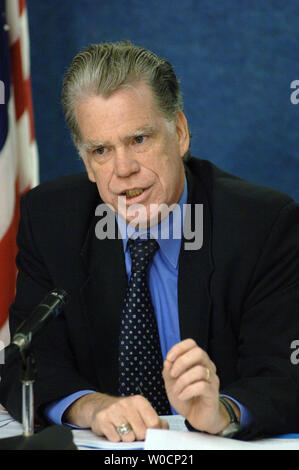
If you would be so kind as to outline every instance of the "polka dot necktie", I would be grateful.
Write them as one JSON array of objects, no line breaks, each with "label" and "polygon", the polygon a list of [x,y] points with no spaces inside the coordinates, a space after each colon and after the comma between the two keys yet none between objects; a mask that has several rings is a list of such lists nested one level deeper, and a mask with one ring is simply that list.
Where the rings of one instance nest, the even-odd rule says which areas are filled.
[{"label": "polka dot necktie", "polygon": [[157,325],[154,311],[147,282],[147,270],[150,262],[159,246],[156,240],[128,240],[132,263],[130,280],[127,288],[121,320],[119,365],[120,379],[120,396],[126,396],[140,394],[146,397],[159,415],[166,415],[171,413],[169,404],[165,390],[162,375],[162,356]]}]

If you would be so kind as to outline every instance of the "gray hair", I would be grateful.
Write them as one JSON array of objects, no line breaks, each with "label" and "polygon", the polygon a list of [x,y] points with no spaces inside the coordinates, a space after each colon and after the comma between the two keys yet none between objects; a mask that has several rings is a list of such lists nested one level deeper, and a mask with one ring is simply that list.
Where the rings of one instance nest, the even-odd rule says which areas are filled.
[{"label": "gray hair", "polygon": [[122,42],[93,44],[84,49],[75,56],[64,78],[62,90],[62,102],[65,119],[69,127],[74,140],[78,144],[81,139],[80,132],[75,115],[75,103],[80,98],[91,96],[101,95],[106,98],[123,86],[143,81],[149,85],[157,104],[158,108],[169,122],[173,121],[178,112],[184,108],[179,83],[172,66],[167,60],[160,58],[152,52],[144,48],[134,45],[129,41],[120,41]]}]

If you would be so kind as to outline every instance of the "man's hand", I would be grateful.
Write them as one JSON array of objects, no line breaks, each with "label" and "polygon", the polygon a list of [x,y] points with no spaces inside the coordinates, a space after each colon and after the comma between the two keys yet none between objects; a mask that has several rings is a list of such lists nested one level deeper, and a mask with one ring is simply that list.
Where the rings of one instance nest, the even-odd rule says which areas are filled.
[{"label": "man's hand", "polygon": [[216,434],[223,430],[229,423],[229,418],[228,414],[223,406],[219,401],[219,379],[216,373],[216,367],[205,351],[198,347],[194,340],[188,339],[174,345],[168,353],[164,362],[163,376],[168,397],[171,404],[177,412],[185,417],[192,426],[196,429],[207,432],[212,434]]},{"label": "man's hand", "polygon": [[[80,398],[71,405],[65,412],[64,418],[68,423],[91,428],[96,435],[105,436],[109,441],[116,442],[122,441],[127,442],[131,442],[135,440],[144,440],[148,428],[164,429],[168,429],[168,423],[164,420],[160,419],[156,412],[148,401],[142,395],[136,395],[128,397],[114,397],[99,393],[91,393]],[[125,424],[130,424],[132,430],[122,436],[119,435],[116,428]]]}]

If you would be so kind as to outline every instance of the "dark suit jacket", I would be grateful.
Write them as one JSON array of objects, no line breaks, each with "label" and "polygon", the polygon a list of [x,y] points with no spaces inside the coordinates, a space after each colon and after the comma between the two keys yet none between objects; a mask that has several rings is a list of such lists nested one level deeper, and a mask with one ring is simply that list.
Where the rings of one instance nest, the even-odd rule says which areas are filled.
[{"label": "dark suit jacket", "polygon": [[[206,350],[216,365],[221,384],[221,391],[234,397],[253,413],[255,421],[249,430],[241,432],[238,437],[248,439],[259,436],[299,431],[299,366],[291,363],[291,342],[299,338],[298,317],[299,310],[298,255],[299,225],[298,206],[286,195],[270,189],[253,185],[222,171],[207,161],[191,158],[186,167],[188,186],[188,203],[203,203],[203,247],[197,251],[181,251],[179,263],[178,298],[181,339],[191,337]],[[95,237],[95,226],[99,219],[95,214],[95,208],[101,201],[95,184],[89,182],[85,173],[43,184],[28,193],[22,200],[18,241],[19,251],[17,262],[19,270],[16,297],[10,312],[10,323],[12,336],[23,318],[27,317],[48,291],[60,286],[70,294],[70,300],[63,313],[34,338],[32,345],[37,364],[37,376],[35,386],[35,407],[38,420],[42,420],[42,410],[46,404],[81,389],[90,389],[118,395],[118,337],[121,307],[127,280],[121,240],[100,240]],[[19,364],[3,368],[0,400],[17,420],[21,420],[21,391],[19,377]]]}]

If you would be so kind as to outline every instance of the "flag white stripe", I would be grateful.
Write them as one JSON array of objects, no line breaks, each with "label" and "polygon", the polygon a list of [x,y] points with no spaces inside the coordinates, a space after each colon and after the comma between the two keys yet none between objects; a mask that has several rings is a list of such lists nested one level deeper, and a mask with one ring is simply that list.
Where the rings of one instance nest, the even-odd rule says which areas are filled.
[{"label": "flag white stripe", "polygon": [[19,1],[17,0],[8,0],[10,1],[6,1],[6,14],[7,22],[9,26],[9,40],[11,46],[20,36],[20,24],[19,5]]},{"label": "flag white stripe", "polygon": [[37,160],[36,141],[30,141],[30,121],[29,114],[26,109],[16,124],[17,149],[18,159],[18,172],[20,188],[21,194],[28,186],[32,187],[36,184],[38,179],[37,176],[38,169]]}]

